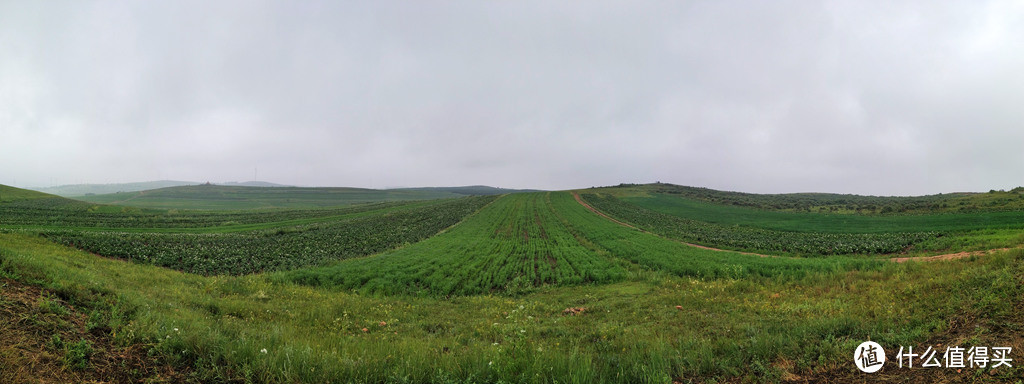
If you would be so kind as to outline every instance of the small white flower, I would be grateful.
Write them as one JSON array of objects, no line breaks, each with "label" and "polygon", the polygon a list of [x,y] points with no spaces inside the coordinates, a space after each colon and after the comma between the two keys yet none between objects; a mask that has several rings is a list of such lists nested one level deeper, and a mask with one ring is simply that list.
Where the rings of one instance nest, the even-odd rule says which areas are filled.
[{"label": "small white flower", "polygon": [[521,310],[525,308],[524,307],[523,305],[519,305],[519,309]]},{"label": "small white flower", "polygon": [[179,329],[177,328],[173,328],[173,329],[175,332],[179,332]]},{"label": "small white flower", "polygon": [[526,332],[525,329],[521,329],[520,331],[521,333],[525,333]]},{"label": "small white flower", "polygon": [[489,361],[488,366],[492,366],[493,365],[493,361]]},{"label": "small white flower", "polygon": [[267,350],[268,349],[264,348],[260,350],[260,353],[265,354],[267,354]]},{"label": "small white flower", "polygon": [[492,345],[492,346],[496,346],[500,344],[498,342],[494,342]]}]

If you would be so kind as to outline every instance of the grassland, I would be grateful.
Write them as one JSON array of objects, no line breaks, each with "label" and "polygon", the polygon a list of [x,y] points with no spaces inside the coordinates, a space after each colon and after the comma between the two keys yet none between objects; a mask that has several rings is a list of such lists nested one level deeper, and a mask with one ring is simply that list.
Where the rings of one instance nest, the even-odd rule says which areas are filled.
[{"label": "grassland", "polygon": [[[333,209],[220,212],[166,211],[66,202],[27,212],[40,202],[16,201],[2,204],[23,214],[0,224],[0,278],[43,287],[61,302],[91,314],[116,346],[135,346],[188,374],[180,379],[205,382],[342,382],[561,383],[774,382],[787,380],[844,381],[861,379],[848,356],[855,346],[868,338],[886,346],[952,344],[1024,347],[1021,335],[1024,328],[1024,251],[1018,249],[946,262],[896,264],[883,255],[823,256],[810,258],[768,257],[695,248],[664,234],[626,227],[591,212],[566,191],[449,200],[375,204]],[[248,252],[273,261],[310,253],[330,241],[302,235],[326,228],[341,232],[375,222],[348,239],[361,239],[380,248],[312,263],[260,269],[277,272],[208,276],[183,272],[186,261],[174,259],[209,237],[210,247],[243,248],[258,237],[295,236],[290,244],[268,241]],[[583,193],[600,208],[602,201],[669,218],[726,226],[654,211],[628,202],[625,189]],[[967,369],[960,380],[1008,382],[1024,379],[1024,369]],[[983,229],[942,236],[982,244],[987,230],[999,239],[1015,229]],[[400,241],[372,237],[379,231],[404,231],[418,226],[429,229]],[[910,382],[923,377],[887,367],[882,380]],[[166,256],[161,266],[129,255],[163,248]],[[70,239],[111,242],[110,248],[93,248]],[[889,236],[895,232],[822,234],[827,235]],[[59,228],[63,216],[80,228]],[[198,251],[214,262],[224,256]],[[94,218],[101,229],[86,229]],[[86,253],[58,242],[93,250]],[[234,224],[224,219],[239,214]]]},{"label": "grassland", "polygon": [[[641,271],[621,283],[560,288],[544,287],[524,296],[485,295],[444,299],[403,296],[365,296],[343,291],[297,286],[257,275],[245,277],[202,277],[150,266],[130,264],[61,247],[32,236],[0,234],[0,265],[5,275],[48,287],[69,302],[86,304],[105,314],[120,343],[144,345],[173,363],[193,367],[198,378],[211,381],[241,379],[256,382],[498,382],[659,382],[737,378],[753,381],[774,381],[791,374],[804,376],[849,374],[852,364],[846,355],[861,341],[869,338],[888,346],[922,343],[967,317],[980,327],[969,332],[965,345],[993,343],[989,335],[1010,325],[1018,314],[1013,306],[1021,301],[1021,251],[974,260],[920,264],[888,264],[874,271],[811,274],[799,279],[781,280],[763,278],[699,280]],[[1019,378],[1020,370],[994,370],[995,378]],[[568,307],[587,308],[580,316],[566,316],[561,312]]]},{"label": "grassland", "polygon": [[52,198],[56,196],[34,191],[4,185],[0,185],[0,203],[30,200]]}]

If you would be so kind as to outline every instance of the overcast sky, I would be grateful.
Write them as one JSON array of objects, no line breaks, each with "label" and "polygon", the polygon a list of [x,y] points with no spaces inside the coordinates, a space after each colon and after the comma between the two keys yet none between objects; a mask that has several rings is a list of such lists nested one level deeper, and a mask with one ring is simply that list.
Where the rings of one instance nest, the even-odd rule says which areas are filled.
[{"label": "overcast sky", "polygon": [[725,1],[682,2],[420,1],[36,1],[0,0],[0,183],[29,187],[79,183],[109,183],[165,179],[220,182],[258,180],[298,185],[379,187],[487,184],[500,187],[562,189],[653,181],[753,192],[833,192],[898,195],[1010,188],[1024,184],[1024,4],[1020,1],[903,2]]}]

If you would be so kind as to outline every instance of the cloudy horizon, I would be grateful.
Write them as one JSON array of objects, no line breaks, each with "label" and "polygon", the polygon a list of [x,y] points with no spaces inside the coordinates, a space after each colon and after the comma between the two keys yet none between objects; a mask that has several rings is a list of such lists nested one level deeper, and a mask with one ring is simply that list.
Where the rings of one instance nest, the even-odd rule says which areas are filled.
[{"label": "cloudy horizon", "polygon": [[119,1],[0,1],[0,183],[24,187],[171,180],[226,182],[258,180],[292,185],[370,187],[482,185],[555,190],[653,181],[756,193],[829,192],[880,195],[911,195],[1012,188],[1024,184],[1024,73],[1024,3],[1017,1],[951,2],[551,2]]}]

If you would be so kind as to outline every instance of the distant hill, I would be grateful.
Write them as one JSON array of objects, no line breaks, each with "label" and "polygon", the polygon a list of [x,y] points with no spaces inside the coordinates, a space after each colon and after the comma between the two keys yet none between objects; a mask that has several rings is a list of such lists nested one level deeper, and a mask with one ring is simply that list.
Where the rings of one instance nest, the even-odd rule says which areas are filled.
[{"label": "distant hill", "polygon": [[97,184],[77,184],[43,188],[36,188],[37,191],[67,197],[74,197],[83,196],[91,194],[105,194],[121,192],[132,192],[187,185],[201,184],[197,182],[183,181],[162,180],[156,181],[125,183]]},{"label": "distant hill", "polygon": [[291,187],[293,186],[261,181],[246,181],[244,182],[233,182],[219,183],[215,183],[216,185],[229,186],[235,186],[258,187]]},{"label": "distant hill", "polygon": [[[88,195],[93,195],[108,194],[122,192],[134,192],[172,187],[204,184],[199,182],[187,181],[162,180],[156,181],[125,183],[97,184],[79,184],[42,188],[37,188],[36,190],[43,192],[66,197],[80,197]],[[285,185],[262,181],[247,181],[245,182],[237,182],[213,183],[217,185],[234,186],[265,187],[285,187]]]},{"label": "distant hill", "polygon": [[440,190],[385,190],[350,188],[267,187],[256,187],[232,185],[202,185],[179,186],[142,191],[83,196],[75,198],[87,202],[151,208],[176,209],[215,209],[219,210],[273,208],[311,208],[386,201],[424,200],[462,197],[466,195]]},{"label": "distant hill", "polygon": [[539,192],[542,190],[526,189],[510,189],[478,185],[473,186],[447,187],[430,187],[406,188],[388,189],[394,191],[418,191],[445,192],[463,195],[497,195],[510,193],[533,192]]},{"label": "distant hill", "polygon": [[5,185],[0,185],[0,203],[13,201],[46,198],[52,198],[59,197],[54,195],[36,191],[18,188]]}]

